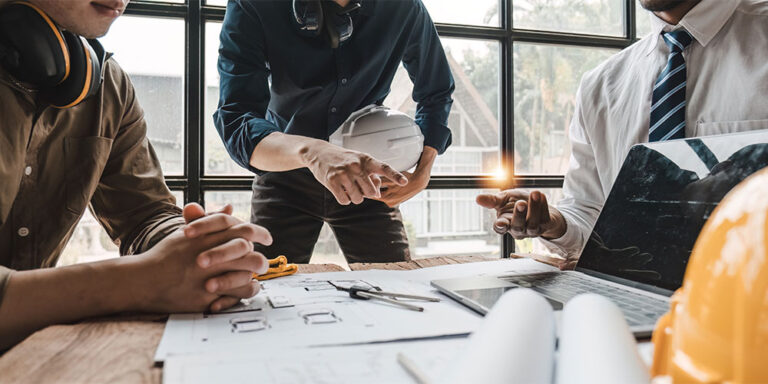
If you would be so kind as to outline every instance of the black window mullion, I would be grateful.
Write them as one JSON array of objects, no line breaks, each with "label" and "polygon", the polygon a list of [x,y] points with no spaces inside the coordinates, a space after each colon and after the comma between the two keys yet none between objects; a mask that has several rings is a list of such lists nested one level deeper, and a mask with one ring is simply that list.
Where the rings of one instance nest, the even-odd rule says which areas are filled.
[{"label": "black window mullion", "polygon": [[637,21],[637,13],[636,2],[633,0],[626,0],[625,6],[626,28],[627,28],[626,33],[627,38],[633,43],[637,38],[637,27],[636,29]]},{"label": "black window mullion", "polygon": [[201,9],[201,0],[188,0],[188,12],[186,20],[186,79],[185,83],[186,89],[186,101],[185,105],[186,123],[186,129],[185,140],[186,144],[185,163],[185,173],[188,185],[186,197],[186,202],[196,202],[203,203],[203,195],[200,180],[202,176],[202,148],[203,122],[202,115],[203,104],[202,100],[203,96],[202,90],[203,84],[202,77],[204,29],[202,24]]},{"label": "black window mullion", "polygon": [[[514,151],[514,70],[513,40],[512,36],[513,30],[513,11],[512,0],[501,0],[500,9],[502,17],[502,24],[505,29],[506,35],[503,42],[501,62],[501,80],[502,94],[500,98],[502,115],[501,122],[502,122],[500,136],[502,169],[504,169],[507,176],[506,185],[500,186],[502,190],[512,187],[513,178],[515,174]],[[510,235],[506,234],[501,237],[501,258],[508,258],[511,253],[515,252],[515,241]]]}]

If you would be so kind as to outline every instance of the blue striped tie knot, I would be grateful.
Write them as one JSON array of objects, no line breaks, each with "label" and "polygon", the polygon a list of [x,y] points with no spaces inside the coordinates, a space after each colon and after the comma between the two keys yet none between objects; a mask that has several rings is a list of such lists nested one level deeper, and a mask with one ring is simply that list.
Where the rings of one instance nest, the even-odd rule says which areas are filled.
[{"label": "blue striped tie knot", "polygon": [[669,32],[662,32],[662,36],[665,42],[670,49],[670,53],[677,52],[677,53],[681,52],[691,44],[694,38],[686,31],[682,29]]},{"label": "blue striped tie knot", "polygon": [[682,54],[683,50],[691,44],[693,40],[692,36],[685,30],[677,30],[670,32],[663,32],[662,36],[670,51],[667,64],[656,81],[653,88],[649,133],[649,141],[662,141],[681,138],[685,138],[686,98],[686,85],[687,75],[685,59]]}]

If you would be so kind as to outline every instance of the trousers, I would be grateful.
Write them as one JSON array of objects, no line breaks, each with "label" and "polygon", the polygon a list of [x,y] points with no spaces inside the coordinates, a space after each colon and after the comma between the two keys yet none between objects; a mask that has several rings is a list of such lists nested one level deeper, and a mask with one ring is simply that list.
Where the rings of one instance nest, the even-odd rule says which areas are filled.
[{"label": "trousers", "polygon": [[366,262],[394,262],[410,260],[409,244],[399,208],[390,207],[379,201],[366,199],[360,204],[340,205],[329,190],[317,181],[307,168],[283,172],[272,172],[256,177],[253,184],[251,222],[264,227],[272,233],[273,243],[269,246],[255,244],[255,250],[270,258],[285,255],[291,263],[308,263],[324,223],[328,223],[334,234],[345,257],[349,263]]}]

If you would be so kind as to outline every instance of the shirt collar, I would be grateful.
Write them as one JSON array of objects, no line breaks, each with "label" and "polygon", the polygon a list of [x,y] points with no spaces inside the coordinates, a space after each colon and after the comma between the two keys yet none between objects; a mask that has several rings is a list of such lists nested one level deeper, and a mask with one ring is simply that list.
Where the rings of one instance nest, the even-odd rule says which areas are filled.
[{"label": "shirt collar", "polygon": [[682,19],[678,25],[672,25],[667,23],[651,12],[651,42],[648,46],[647,55],[657,46],[662,31],[671,31],[677,29],[684,29],[689,32],[692,36],[701,46],[706,47],[711,40],[717,35],[724,25],[731,17],[742,0],[700,0],[702,1],[689,11]]}]

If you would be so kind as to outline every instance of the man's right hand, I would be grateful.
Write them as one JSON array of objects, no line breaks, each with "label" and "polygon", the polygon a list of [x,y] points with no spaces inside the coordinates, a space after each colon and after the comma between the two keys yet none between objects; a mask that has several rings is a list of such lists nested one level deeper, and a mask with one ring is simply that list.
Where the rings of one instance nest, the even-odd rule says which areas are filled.
[{"label": "man's right hand", "polygon": [[302,151],[301,155],[305,164],[313,174],[315,178],[329,190],[340,204],[345,205],[362,203],[365,198],[380,198],[381,177],[388,178],[400,186],[406,185],[409,181],[405,176],[388,165],[364,153],[345,149],[320,140],[316,140]]},{"label": "man's right hand", "polygon": [[528,192],[512,189],[493,194],[479,194],[476,199],[478,204],[486,208],[495,209],[497,214],[497,219],[494,224],[494,230],[500,234],[508,233],[517,240],[534,237],[542,237],[546,239],[555,239],[563,236],[566,231],[566,223],[561,213],[555,208],[548,205],[545,195],[538,191]]},{"label": "man's right hand", "polygon": [[240,298],[253,297],[259,290],[259,282],[252,282],[252,273],[264,274],[269,266],[263,255],[253,251],[253,242],[269,245],[273,241],[268,231],[260,226],[248,223],[240,223],[223,230],[188,238],[181,229],[171,234],[141,256],[141,278],[145,280],[143,286],[148,290],[142,297],[144,301],[143,309],[154,312],[199,312],[209,310],[216,312],[236,304]]}]

